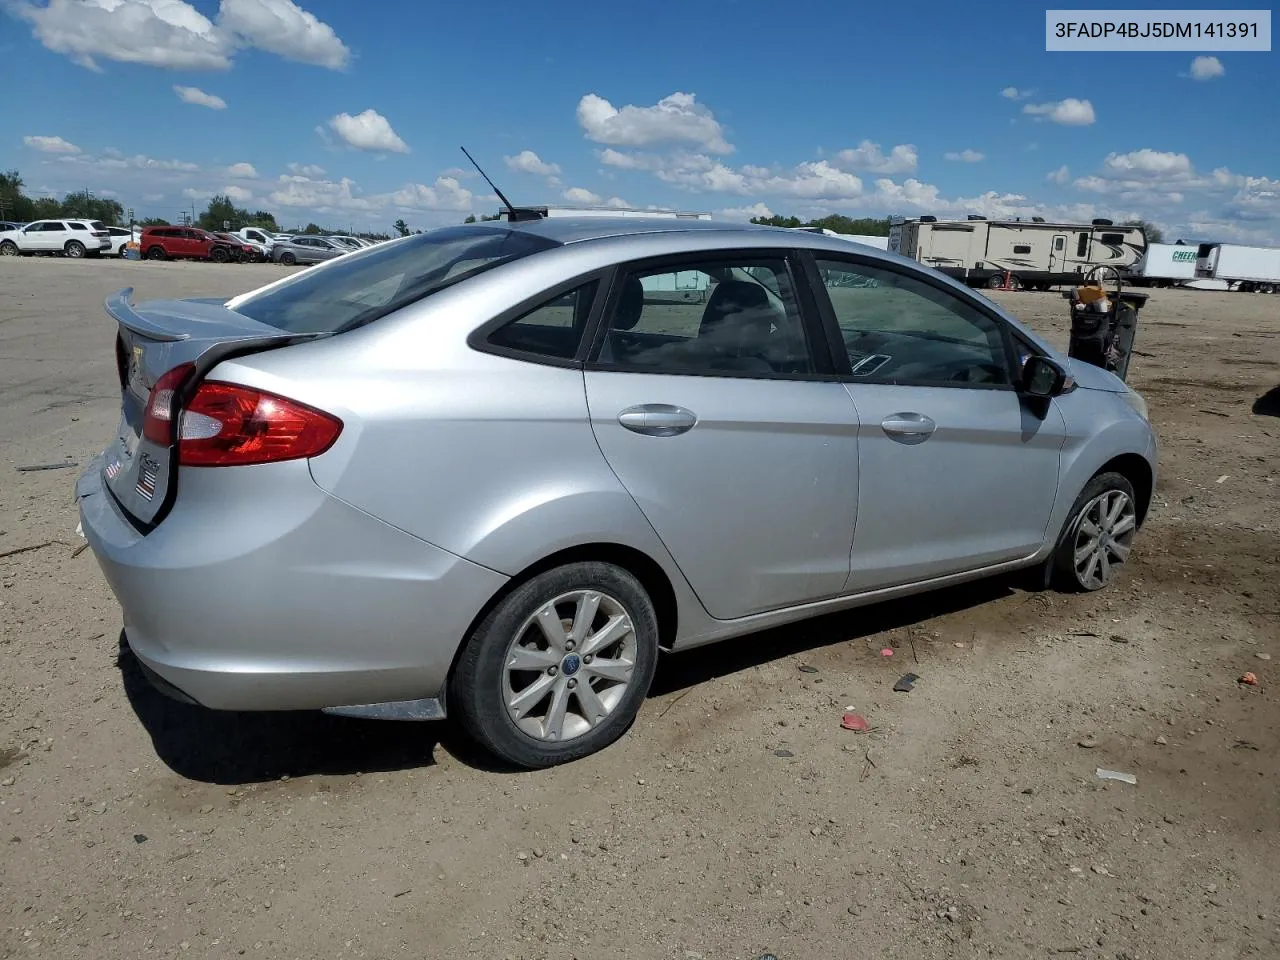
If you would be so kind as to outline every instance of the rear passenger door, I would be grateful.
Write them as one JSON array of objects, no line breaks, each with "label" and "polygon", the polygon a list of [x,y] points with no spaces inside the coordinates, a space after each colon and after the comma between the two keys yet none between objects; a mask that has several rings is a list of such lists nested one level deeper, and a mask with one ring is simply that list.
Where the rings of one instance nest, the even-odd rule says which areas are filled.
[{"label": "rear passenger door", "polygon": [[858,486],[856,419],[849,395],[831,374],[830,357],[811,309],[802,308],[792,260],[786,252],[740,251],[646,261],[619,268],[585,375],[589,418],[600,448],[617,477],[638,504],[712,617],[727,620],[840,594],[847,579]]}]

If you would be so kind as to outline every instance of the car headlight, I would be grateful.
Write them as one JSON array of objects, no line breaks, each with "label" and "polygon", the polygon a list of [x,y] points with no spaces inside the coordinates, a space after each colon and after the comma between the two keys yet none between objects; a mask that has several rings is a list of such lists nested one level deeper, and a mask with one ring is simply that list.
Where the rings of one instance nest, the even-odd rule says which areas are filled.
[{"label": "car headlight", "polygon": [[1144,420],[1148,420],[1148,405],[1145,399],[1139,393],[1129,388],[1126,392],[1121,395],[1127,404]]}]

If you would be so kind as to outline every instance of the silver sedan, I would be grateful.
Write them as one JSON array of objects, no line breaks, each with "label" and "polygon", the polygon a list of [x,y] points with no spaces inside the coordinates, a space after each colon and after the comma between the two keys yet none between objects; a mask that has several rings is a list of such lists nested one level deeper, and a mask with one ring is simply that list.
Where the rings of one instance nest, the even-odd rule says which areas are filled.
[{"label": "silver sedan", "polygon": [[834,237],[703,221],[563,218],[465,225],[394,240],[225,301],[165,301],[133,306],[127,289],[106,302],[116,322],[122,413],[115,439],[77,482],[82,528],[122,607],[129,645],[158,687],[184,701],[224,710],[321,709],[345,715],[407,719],[453,717],[486,749],[516,766],[539,767],[579,758],[618,739],[634,720],[660,655],[841,609],[1020,569],[1078,591],[1106,587],[1127,560],[1156,483],[1156,445],[1142,399],[1111,373],[1065,357],[988,300],[916,263]]}]

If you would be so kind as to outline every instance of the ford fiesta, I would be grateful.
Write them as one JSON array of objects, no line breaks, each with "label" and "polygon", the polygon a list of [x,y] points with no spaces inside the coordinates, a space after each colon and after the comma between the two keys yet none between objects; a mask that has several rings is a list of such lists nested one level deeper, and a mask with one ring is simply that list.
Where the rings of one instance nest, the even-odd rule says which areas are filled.
[{"label": "ford fiesta", "polygon": [[410,719],[453,717],[485,748],[516,766],[539,767],[579,758],[618,739],[635,718],[659,656],[831,611],[1021,568],[1076,590],[1105,588],[1125,563],[1152,497],[1157,451],[1142,399],[1111,373],[1065,358],[988,300],[911,261],[832,237],[703,221],[515,218],[418,234],[349,255],[227,301],[164,301],[132,306],[128,289],[110,298],[123,409],[117,436],[77,483],[82,528],[121,606],[130,646],[156,686],[184,701],[224,710],[321,709],[345,715]]}]

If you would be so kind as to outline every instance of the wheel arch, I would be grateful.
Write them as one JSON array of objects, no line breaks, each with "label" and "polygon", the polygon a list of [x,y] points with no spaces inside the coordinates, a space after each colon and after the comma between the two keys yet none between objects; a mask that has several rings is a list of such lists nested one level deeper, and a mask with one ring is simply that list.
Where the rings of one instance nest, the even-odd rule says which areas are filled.
[{"label": "wheel arch", "polygon": [[674,585],[662,565],[640,549],[616,542],[592,542],[563,548],[547,555],[530,564],[512,576],[489,600],[474,617],[467,630],[468,637],[499,602],[524,583],[541,573],[567,564],[579,562],[601,562],[615,565],[636,577],[644,588],[654,606],[659,628],[659,646],[667,650],[675,639],[678,623],[678,601]]},{"label": "wheel arch", "polygon": [[1154,476],[1150,463],[1141,455],[1134,453],[1125,453],[1112,458],[1098,468],[1090,478],[1109,472],[1115,472],[1125,477],[1133,485],[1136,501],[1137,524],[1139,528],[1145,521],[1154,491]]}]

